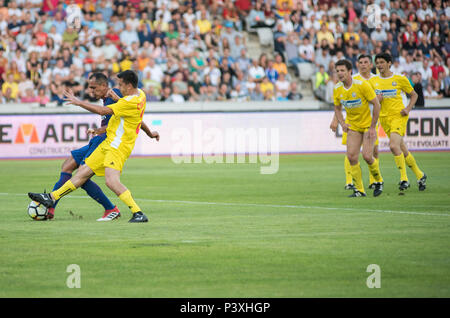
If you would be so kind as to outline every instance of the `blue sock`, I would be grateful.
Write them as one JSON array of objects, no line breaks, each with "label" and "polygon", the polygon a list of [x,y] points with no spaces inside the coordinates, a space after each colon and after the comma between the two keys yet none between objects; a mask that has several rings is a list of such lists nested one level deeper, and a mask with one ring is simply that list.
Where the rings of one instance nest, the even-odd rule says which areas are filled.
[{"label": "blue sock", "polygon": [[[62,172],[60,174],[60,178],[55,184],[53,188],[53,192],[54,191],[58,189],[63,185],[69,180],[71,179],[72,175],[73,174]],[[58,205],[59,200],[58,200],[54,203],[53,208],[56,208],[57,203]]]},{"label": "blue sock", "polygon": [[109,210],[114,209],[115,205],[109,200],[98,185],[90,179],[89,180],[85,182],[82,186],[82,187],[87,193],[87,194],[100,204],[106,209],[104,210]]}]

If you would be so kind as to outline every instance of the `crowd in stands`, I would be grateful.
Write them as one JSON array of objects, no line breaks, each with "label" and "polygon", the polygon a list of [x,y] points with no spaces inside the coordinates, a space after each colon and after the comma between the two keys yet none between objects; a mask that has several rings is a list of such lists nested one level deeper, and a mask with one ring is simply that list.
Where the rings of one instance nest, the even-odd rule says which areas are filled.
[{"label": "crowd in stands", "polygon": [[[316,70],[313,87],[317,98],[330,101],[330,92],[337,80],[333,64],[344,57],[352,62],[356,73],[356,59],[361,54],[375,55],[381,52],[390,52],[394,58],[393,71],[406,75],[414,86],[421,84],[425,98],[450,97],[450,33],[449,29],[450,7],[448,0],[410,0],[406,1],[362,0],[358,1],[338,0],[140,0],[121,1],[101,0],[85,1],[81,0],[0,0],[0,102],[14,102],[47,104],[51,102],[62,105],[64,101],[63,90],[70,87],[78,97],[88,99],[87,78],[94,71],[105,71],[114,87],[116,73],[133,68],[139,75],[139,87],[145,91],[148,101],[166,101],[180,103],[190,101],[274,101],[299,100],[303,97],[299,90],[299,64],[310,63]],[[270,27],[273,34],[273,53],[249,56],[246,30]],[[67,23],[68,7],[78,5],[84,15],[79,29]],[[376,4],[380,19],[375,21],[367,7]]]}]

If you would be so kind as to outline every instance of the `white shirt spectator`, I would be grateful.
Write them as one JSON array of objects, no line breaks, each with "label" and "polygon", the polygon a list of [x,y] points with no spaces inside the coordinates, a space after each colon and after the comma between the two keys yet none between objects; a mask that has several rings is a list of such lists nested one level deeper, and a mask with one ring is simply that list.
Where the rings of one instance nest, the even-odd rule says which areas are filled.
[{"label": "white shirt spectator", "polygon": [[426,18],[426,15],[429,15],[432,19],[433,17],[433,12],[428,6],[426,10],[425,10],[421,7],[420,9],[416,11],[416,16],[417,14],[418,19],[423,20],[427,19]]},{"label": "white shirt spectator", "polygon": [[55,66],[52,72],[52,76],[54,77],[58,74],[63,78],[64,78],[70,75],[70,71],[69,68],[65,67],[60,68],[56,66]]},{"label": "white shirt spectator", "polygon": [[8,13],[9,17],[13,16],[14,15],[18,17],[21,17],[22,15],[22,10],[18,8],[12,9],[14,8],[10,8],[9,10],[8,8]]},{"label": "white shirt spectator", "polygon": [[211,84],[215,86],[218,86],[220,81],[221,75],[220,69],[219,69],[216,67],[212,67],[212,68],[209,66],[205,68],[203,72],[203,78],[205,75],[209,75],[210,76]]},{"label": "white shirt spectator", "polygon": [[130,47],[133,42],[135,42],[139,43],[139,39],[136,31],[128,30],[123,30],[120,34],[120,40],[125,46]]},{"label": "white shirt spectator", "polygon": [[278,21],[279,22],[277,23],[282,25],[282,31],[287,34],[294,31],[294,27],[292,21],[290,19],[286,20],[287,19],[283,19]]},{"label": "white shirt spectator", "polygon": [[252,65],[249,70],[249,74],[250,78],[255,79],[262,79],[265,75],[265,73],[264,68],[258,65]]},{"label": "white shirt spectator", "polygon": [[285,78],[284,80],[278,79],[275,83],[276,90],[277,94],[277,98],[278,97],[282,96],[282,92],[285,91],[289,91],[290,85],[289,80],[288,82]]},{"label": "white shirt spectator", "polygon": [[113,59],[116,55],[117,57],[118,52],[119,52],[117,48],[114,44],[110,43],[112,44],[102,46],[104,58],[107,59]]},{"label": "white shirt spectator", "polygon": [[154,64],[152,68],[150,65],[148,65],[146,66],[143,71],[144,77],[147,78],[146,74],[148,73],[146,72],[150,72],[150,79],[159,83],[161,83],[164,76],[164,73],[160,66],[156,64]]},{"label": "white shirt spectator", "polygon": [[299,56],[300,54],[304,54],[308,60],[312,60],[315,52],[314,47],[312,44],[304,45],[305,44],[300,44],[299,49],[298,47],[299,52]]},{"label": "white shirt spectator", "polygon": [[52,32],[48,33],[48,36],[52,38],[55,43],[55,45],[56,45],[60,46],[62,42],[62,38],[61,34],[54,32],[56,33],[50,33]]},{"label": "white shirt spectator", "polygon": [[422,80],[429,82],[432,76],[432,71],[430,67],[429,66],[425,68],[423,66],[418,69],[418,72],[420,72],[422,76]]},{"label": "white shirt spectator", "polygon": [[384,29],[380,28],[381,29],[375,29],[371,34],[371,39],[378,42],[382,42],[387,40],[387,35]]}]

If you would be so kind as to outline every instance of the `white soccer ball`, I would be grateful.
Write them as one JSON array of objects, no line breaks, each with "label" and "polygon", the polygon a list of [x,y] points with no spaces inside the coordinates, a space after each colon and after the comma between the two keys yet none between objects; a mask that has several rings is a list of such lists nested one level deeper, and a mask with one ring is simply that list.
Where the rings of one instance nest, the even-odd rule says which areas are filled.
[{"label": "white soccer ball", "polygon": [[38,202],[34,201],[31,201],[28,206],[28,213],[31,218],[35,220],[44,220],[46,217],[48,213],[48,209],[42,204]]}]

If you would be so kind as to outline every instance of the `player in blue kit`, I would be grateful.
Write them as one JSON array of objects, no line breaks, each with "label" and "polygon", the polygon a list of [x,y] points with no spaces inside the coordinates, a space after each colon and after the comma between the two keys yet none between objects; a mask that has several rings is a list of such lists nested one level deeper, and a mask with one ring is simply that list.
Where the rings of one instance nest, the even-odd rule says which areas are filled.
[{"label": "player in blue kit", "polygon": [[[89,129],[88,133],[94,136],[87,145],[71,152],[71,156],[65,160],[62,166],[59,179],[54,186],[53,191],[58,189],[68,180],[72,177],[72,173],[81,165],[84,164],[84,160],[106,139],[106,129],[111,115],[102,116],[101,127],[96,129]],[[89,78],[88,87],[92,95],[97,99],[102,99],[104,106],[114,104],[119,98],[123,97],[118,88],[110,89],[108,85],[108,78],[102,73],[93,73]],[[107,221],[118,218],[120,214],[119,208],[111,202],[95,182],[90,179],[83,184],[82,188],[86,191],[88,195],[104,207],[105,211],[103,217],[97,221]],[[146,124],[142,122],[141,128],[150,138],[154,138],[159,142],[159,135],[157,131],[152,132]],[[55,210],[59,200],[54,203],[53,207],[49,208],[47,219],[53,219]]]}]

